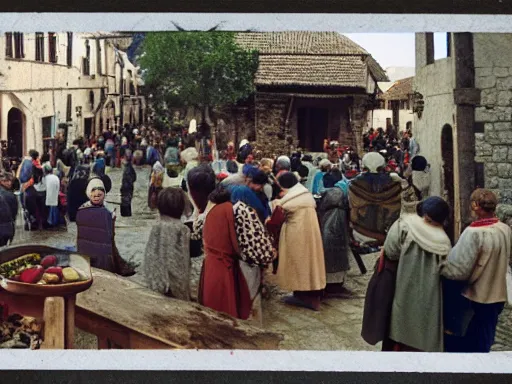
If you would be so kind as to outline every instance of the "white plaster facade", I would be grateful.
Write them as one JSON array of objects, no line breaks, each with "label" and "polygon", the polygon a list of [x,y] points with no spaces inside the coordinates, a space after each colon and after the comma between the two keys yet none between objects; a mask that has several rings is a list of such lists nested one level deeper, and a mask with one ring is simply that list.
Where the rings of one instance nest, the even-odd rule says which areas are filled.
[{"label": "white plaster facade", "polygon": [[445,125],[454,126],[456,108],[454,102],[453,92],[455,85],[454,67],[453,58],[449,57],[437,61],[425,67],[416,69],[416,75],[414,79],[414,89],[422,94],[424,98],[424,110],[421,118],[414,114],[414,129],[413,133],[420,146],[421,155],[425,157],[431,165],[432,181],[430,192],[432,196],[445,196],[445,189],[443,183],[443,160],[441,148],[441,138],[442,130]]},{"label": "white plaster facade", "polygon": [[[129,61],[125,53],[117,49],[116,37],[112,35],[73,33],[56,33],[56,62],[50,63],[50,53],[49,34],[44,32],[44,56],[41,61],[36,61],[36,34],[23,34],[24,58],[7,57],[8,33],[0,38],[0,140],[16,139],[16,130],[21,130],[20,152],[24,155],[31,148],[43,151],[43,136],[53,137],[59,124],[68,124],[68,142],[85,134],[86,126],[92,134],[98,133],[104,128],[118,126],[122,121],[136,123],[145,118],[145,99],[138,94],[139,79],[138,70]],[[89,70],[87,74],[84,59],[87,55],[86,43],[89,45]],[[12,123],[20,113],[16,110],[21,111],[21,124]],[[43,132],[43,124],[50,127],[49,132]],[[68,42],[71,41],[71,56],[69,57]],[[15,43],[13,38],[11,50],[15,51]],[[133,79],[133,86],[130,93],[130,83]],[[144,110],[138,111],[140,105]]]}]

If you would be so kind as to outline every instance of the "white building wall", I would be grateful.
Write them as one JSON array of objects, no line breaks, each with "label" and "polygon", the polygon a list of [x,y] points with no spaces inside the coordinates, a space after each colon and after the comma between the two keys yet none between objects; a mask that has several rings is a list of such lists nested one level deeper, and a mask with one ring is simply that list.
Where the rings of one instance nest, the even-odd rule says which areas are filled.
[{"label": "white building wall", "polygon": [[[89,39],[90,51],[90,76],[83,74],[83,58],[86,54],[85,38],[83,34],[73,33],[72,66],[67,67],[67,33],[58,33],[56,45],[57,63],[49,63],[49,54],[48,33],[45,32],[44,51],[44,62],[36,61],[36,34],[24,34],[24,47],[25,59],[11,59],[5,57],[5,34],[0,35],[0,140],[8,140],[8,112],[13,107],[20,108],[25,117],[25,129],[22,148],[24,153],[33,148],[42,151],[43,145],[42,118],[55,116],[54,132],[59,123],[69,123],[68,138],[72,140],[84,133],[84,118],[94,118],[94,111],[101,108],[101,90],[104,89],[106,94],[118,92],[119,77],[123,75],[119,69],[115,71],[116,60],[114,47],[106,40]],[[101,59],[102,75],[97,74],[97,42],[101,45],[102,61]],[[71,114],[71,121],[66,121],[67,99],[69,93],[72,97]],[[90,105],[90,91],[94,92],[94,107]],[[77,118],[76,107],[82,107],[82,116]],[[130,63],[125,70],[131,69],[135,77],[137,72]],[[119,105],[116,105],[116,114],[120,116]]]},{"label": "white building wall", "polygon": [[444,58],[422,68],[416,68],[416,73],[413,86],[413,90],[422,94],[424,98],[424,109],[421,119],[415,113],[413,125],[413,133],[420,146],[421,154],[426,157],[431,166],[432,178],[430,193],[433,196],[444,196],[443,175],[443,164],[441,146],[441,135],[443,127],[448,124],[453,128],[456,109],[455,108],[453,96],[453,90],[455,86],[454,63],[452,58]]}]

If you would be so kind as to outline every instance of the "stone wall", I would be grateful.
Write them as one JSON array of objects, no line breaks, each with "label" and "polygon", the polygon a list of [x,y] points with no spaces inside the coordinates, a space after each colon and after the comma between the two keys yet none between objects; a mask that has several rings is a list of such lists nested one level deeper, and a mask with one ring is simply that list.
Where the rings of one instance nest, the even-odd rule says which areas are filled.
[{"label": "stone wall", "polygon": [[263,156],[272,157],[285,153],[290,146],[286,140],[287,132],[285,132],[285,121],[290,97],[277,95],[265,95],[257,94],[255,101],[256,129],[256,143],[255,148],[262,151]]},{"label": "stone wall", "polygon": [[499,195],[501,203],[512,204],[512,34],[491,34],[477,33],[473,35],[475,56],[475,86],[481,90],[481,101],[475,112],[475,119],[478,127],[484,127],[475,136],[476,161],[484,164],[485,187],[493,190]]}]

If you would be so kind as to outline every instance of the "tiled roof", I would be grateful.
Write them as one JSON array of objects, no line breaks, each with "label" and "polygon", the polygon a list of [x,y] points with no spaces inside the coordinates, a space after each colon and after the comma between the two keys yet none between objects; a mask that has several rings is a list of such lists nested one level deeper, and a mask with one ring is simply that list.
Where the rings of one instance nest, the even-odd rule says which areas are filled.
[{"label": "tiled roof", "polygon": [[314,56],[292,55],[264,55],[260,57],[259,69],[257,70],[255,82],[259,85],[276,86],[282,86],[291,84],[301,86],[326,86],[349,87],[366,87],[366,73],[365,64],[360,56]]},{"label": "tiled roof", "polygon": [[368,54],[368,52],[348,38],[336,32],[318,32],[300,31],[292,32],[268,32],[256,33],[250,32],[237,34],[237,43],[246,48],[257,50],[262,54],[315,54],[322,55],[326,54],[333,55]]},{"label": "tiled roof", "polygon": [[[300,31],[296,32],[285,32],[239,33],[236,38],[239,45],[247,49],[258,51],[260,56],[259,66],[255,80],[257,85],[300,85],[319,86],[366,87],[366,74],[368,69],[377,81],[388,81],[387,77],[384,71],[368,52],[345,36],[335,32],[319,32]],[[366,65],[363,58],[367,60]]]},{"label": "tiled roof", "polygon": [[404,100],[408,99],[409,95],[413,93],[413,83],[414,77],[411,77],[397,81],[383,94],[382,98],[386,100]]}]

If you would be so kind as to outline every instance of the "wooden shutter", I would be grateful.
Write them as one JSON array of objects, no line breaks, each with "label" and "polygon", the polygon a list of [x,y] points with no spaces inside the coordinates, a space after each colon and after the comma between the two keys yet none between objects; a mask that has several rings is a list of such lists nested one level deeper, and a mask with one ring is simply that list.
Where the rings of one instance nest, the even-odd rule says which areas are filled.
[{"label": "wooden shutter", "polygon": [[44,34],[40,32],[36,32],[36,61],[44,61]]},{"label": "wooden shutter", "polygon": [[9,33],[5,33],[6,50],[5,53],[6,57],[11,58],[13,57],[13,36],[12,32],[7,32]]},{"label": "wooden shutter", "polygon": [[97,45],[97,73],[98,75],[102,75],[102,56],[101,41],[99,40],[96,41]]},{"label": "wooden shutter", "polygon": [[24,58],[24,50],[23,41],[24,43],[23,33],[17,32],[14,33],[15,58],[19,59]]},{"label": "wooden shutter", "polygon": [[49,43],[48,41],[49,47],[49,62],[53,63],[57,63],[56,42],[56,34],[51,32],[49,34],[48,32],[48,37]]},{"label": "wooden shutter", "polygon": [[69,94],[67,96],[67,100],[66,117],[66,121],[72,121],[72,96],[73,95]]},{"label": "wooden shutter", "polygon": [[71,67],[73,63],[72,58],[72,50],[73,38],[73,34],[72,32],[68,32],[67,35],[67,66],[70,67]]}]

